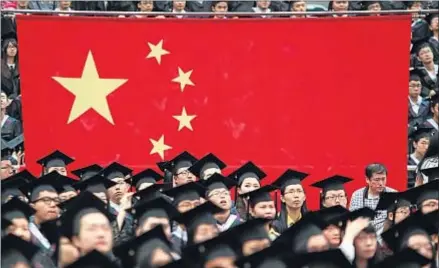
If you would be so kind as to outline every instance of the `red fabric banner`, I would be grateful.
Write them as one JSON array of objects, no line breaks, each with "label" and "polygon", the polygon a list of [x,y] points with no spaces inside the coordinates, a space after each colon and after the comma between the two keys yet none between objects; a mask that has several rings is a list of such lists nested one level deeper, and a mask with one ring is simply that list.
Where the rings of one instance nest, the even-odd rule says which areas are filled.
[{"label": "red fabric banner", "polygon": [[[349,192],[364,185],[364,168],[370,162],[383,162],[389,169],[389,186],[402,190],[406,185],[406,165],[408,53],[410,40],[410,17],[362,17],[352,18],[203,20],[187,19],[134,19],[19,16],[17,20],[20,45],[20,63],[27,165],[34,172],[40,172],[34,161],[54,149],[59,149],[77,159],[72,168],[94,163],[105,165],[116,160],[137,170],[155,166],[155,162],[169,159],[186,149],[198,157],[214,152],[229,165],[227,173],[250,159],[269,174],[269,182],[288,168],[310,173],[304,184],[309,184],[335,174],[351,176],[357,180],[346,185]],[[307,187],[308,205],[316,208],[318,190]]]}]

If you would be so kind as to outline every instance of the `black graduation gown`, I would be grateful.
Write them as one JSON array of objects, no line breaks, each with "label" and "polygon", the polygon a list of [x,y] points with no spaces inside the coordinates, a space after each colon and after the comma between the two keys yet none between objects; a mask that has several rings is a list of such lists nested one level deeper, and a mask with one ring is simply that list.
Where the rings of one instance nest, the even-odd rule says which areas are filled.
[{"label": "black graduation gown", "polygon": [[14,98],[20,95],[20,76],[17,64],[15,68],[11,69],[8,66],[5,62],[2,62],[1,69],[2,67],[1,74],[1,89],[7,94],[9,98]]},{"label": "black graduation gown", "polygon": [[9,17],[2,16],[1,19],[1,33],[2,39],[3,39],[8,36],[14,36],[16,33],[16,25],[15,20]]},{"label": "black graduation gown", "polygon": [[251,8],[255,6],[255,2],[253,1],[230,1],[229,4],[229,11],[234,12],[250,12],[254,11]]},{"label": "black graduation gown", "polygon": [[426,120],[429,115],[430,111],[430,105],[429,101],[425,100],[423,100],[420,105],[419,109],[417,114],[412,108],[409,100],[408,107],[408,121],[410,126],[413,126],[417,124],[421,124]]},{"label": "black graduation gown", "polygon": [[154,10],[157,11],[161,11],[165,12],[170,10],[172,7],[172,1],[168,0],[166,1],[154,1]]},{"label": "black graduation gown", "polygon": [[[114,245],[116,246],[121,244],[129,240],[134,237],[134,232],[133,219],[131,215],[127,214],[125,217],[122,228],[119,230],[117,225],[117,221],[116,220],[112,222],[113,235]],[[110,206],[109,208],[109,212],[116,218],[118,214],[116,210]]]},{"label": "black graduation gown", "polygon": [[22,134],[22,129],[21,122],[11,117],[9,115],[4,124],[1,128],[1,138],[5,140],[5,141],[9,141],[15,138],[21,134]]},{"label": "black graduation gown", "polygon": [[22,120],[22,114],[21,95],[16,98],[12,100],[8,107],[7,106],[6,114],[20,121],[20,122],[24,122]]},{"label": "black graduation gown", "polygon": [[105,6],[104,1],[73,1],[71,4],[71,8],[74,10],[89,11],[105,11]]},{"label": "black graduation gown", "polygon": [[187,1],[186,4],[186,10],[189,12],[210,12],[211,10],[211,6],[212,2],[210,1],[206,1],[206,0],[202,2],[201,3],[197,1]]},{"label": "black graduation gown", "polygon": [[132,1],[108,1],[107,8],[108,11],[136,11],[137,9],[136,7]]}]

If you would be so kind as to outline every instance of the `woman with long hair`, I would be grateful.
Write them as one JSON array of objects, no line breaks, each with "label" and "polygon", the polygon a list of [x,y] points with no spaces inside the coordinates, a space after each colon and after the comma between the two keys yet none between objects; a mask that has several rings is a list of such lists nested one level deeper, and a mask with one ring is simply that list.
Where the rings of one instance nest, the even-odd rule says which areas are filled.
[{"label": "woman with long hair", "polygon": [[275,186],[280,189],[281,208],[278,219],[273,222],[273,228],[276,232],[281,234],[283,232],[291,226],[301,220],[304,215],[307,211],[306,200],[306,195],[303,186],[301,185],[301,181],[306,178],[308,174],[289,169],[281,175],[273,184]]},{"label": "woman with long hair", "polygon": [[3,91],[8,95],[11,100],[19,95],[20,95],[19,82],[19,77],[18,54],[18,44],[16,38],[8,38],[3,41],[2,48],[1,71],[1,86]]}]

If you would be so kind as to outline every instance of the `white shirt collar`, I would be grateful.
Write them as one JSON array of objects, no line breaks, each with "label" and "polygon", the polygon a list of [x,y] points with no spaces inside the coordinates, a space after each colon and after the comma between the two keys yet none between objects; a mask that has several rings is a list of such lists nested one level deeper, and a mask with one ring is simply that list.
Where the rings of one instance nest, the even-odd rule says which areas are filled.
[{"label": "white shirt collar", "polygon": [[409,97],[408,96],[411,105],[413,106],[414,105],[420,106],[420,104],[421,104],[423,100],[421,96],[419,96],[417,101],[416,103],[412,101],[413,100]]},{"label": "white shirt collar", "polygon": [[114,209],[115,209],[118,214],[120,211],[120,206],[110,201],[110,206]]},{"label": "white shirt collar", "polygon": [[263,10],[258,7],[253,7],[254,12],[257,13],[269,13],[272,11],[270,10],[272,9],[268,8],[265,10]]},{"label": "white shirt collar", "polygon": [[1,122],[1,126],[2,128],[8,118],[9,116],[8,115],[4,115],[4,116]]}]

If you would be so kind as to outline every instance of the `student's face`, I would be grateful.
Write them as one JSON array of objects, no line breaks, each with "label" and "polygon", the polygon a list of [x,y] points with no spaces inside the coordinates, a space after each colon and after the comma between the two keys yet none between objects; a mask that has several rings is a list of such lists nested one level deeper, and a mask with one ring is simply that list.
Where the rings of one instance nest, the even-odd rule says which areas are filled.
[{"label": "student's face", "polygon": [[238,194],[242,195],[243,194],[253,191],[260,188],[260,184],[258,179],[254,178],[247,178],[243,180],[240,187],[238,187]]},{"label": "student's face", "polygon": [[345,208],[346,208],[347,204],[347,198],[346,194],[344,190],[331,190],[326,192],[324,200],[324,207],[328,208],[331,207],[339,205]]},{"label": "student's face", "polygon": [[11,161],[9,160],[3,160],[1,161],[0,172],[0,176],[1,180],[8,178],[14,174],[14,172]]},{"label": "student's face", "polygon": [[59,194],[60,201],[63,202],[69,200],[74,197],[78,195],[77,194],[75,191],[67,191],[69,192],[64,192]]},{"label": "student's face", "polygon": [[294,185],[291,185],[287,186],[283,194],[283,196],[281,196],[281,201],[285,203],[287,207],[294,209],[300,209],[306,199],[306,197],[302,186],[298,184]]},{"label": "student's face", "polygon": [[3,91],[0,95],[0,100],[1,108],[2,110],[7,108],[8,104],[8,101],[7,96]]},{"label": "student's face", "polygon": [[429,199],[422,202],[421,212],[424,214],[427,214],[436,210],[439,208],[439,200],[435,199]]},{"label": "student's face", "polygon": [[99,252],[103,253],[107,253],[111,251],[113,244],[113,240],[112,229],[108,218],[101,213],[91,213],[87,214],[80,219],[80,228],[79,235],[73,238],[72,242],[79,249],[82,254],[85,254],[93,250],[101,251]]},{"label": "student's face", "polygon": [[145,220],[144,220],[142,225],[138,227],[136,231],[136,235],[139,236],[151,230],[157,226],[160,225],[162,226],[164,232],[170,241],[171,237],[171,229],[169,219],[167,218],[150,217]]},{"label": "student's face", "polygon": [[55,171],[64,176],[67,176],[67,171],[66,167],[52,167],[48,168],[46,173],[48,174],[54,171]]},{"label": "student's face", "polygon": [[409,82],[409,95],[412,97],[418,97],[420,95],[422,86],[422,82],[413,80]]},{"label": "student's face", "polygon": [[25,218],[16,218],[12,220],[12,224],[7,228],[7,232],[8,234],[12,234],[19,237],[24,240],[30,242],[31,238],[31,235],[28,227],[29,223],[27,219]]},{"label": "student's face", "polygon": [[60,1],[60,5],[61,9],[68,9],[71,5],[71,1]]},{"label": "student's face", "polygon": [[176,0],[174,0],[173,3],[174,9],[178,10],[180,11],[184,9],[186,4],[186,1]]},{"label": "student's face", "polygon": [[242,250],[244,256],[248,256],[255,253],[260,251],[270,246],[270,240],[268,239],[256,239],[254,240],[250,240],[243,243]]},{"label": "student's face", "polygon": [[368,10],[375,11],[381,11],[381,5],[378,3],[374,3],[368,6]]},{"label": "student's face", "polygon": [[431,108],[431,111],[436,118],[438,117],[439,113],[439,105],[437,104]]},{"label": "student's face", "polygon": [[201,224],[195,228],[194,237],[193,239],[194,243],[200,243],[211,239],[215,237],[219,234],[219,230],[218,230],[217,226],[210,224]]},{"label": "student's face", "polygon": [[439,17],[435,16],[437,17],[434,17],[431,21],[430,26],[430,30],[432,31],[436,31],[436,33],[439,29]]},{"label": "student's face", "polygon": [[138,9],[143,12],[151,12],[153,9],[153,1],[140,1],[137,6],[138,6]]},{"label": "student's face", "polygon": [[319,235],[316,235],[312,236],[308,239],[307,246],[307,252],[319,252],[324,251],[329,249],[329,244],[327,240],[323,234]]},{"label": "student's face", "polygon": [[107,192],[108,192],[109,197],[110,201],[111,201],[116,204],[120,204],[120,202],[123,196],[127,193],[129,189],[129,185],[125,180],[125,178],[115,178],[111,180],[117,184],[112,187],[108,188]]},{"label": "student's face", "polygon": [[429,138],[421,138],[418,142],[414,142],[414,144],[413,144],[416,151],[417,152],[421,155],[424,156],[429,146],[430,141]]},{"label": "student's face", "polygon": [[219,257],[205,263],[204,268],[234,268],[236,267],[234,263],[235,259],[236,258],[230,257]]},{"label": "student's face", "polygon": [[219,189],[215,189],[209,192],[208,195],[208,200],[210,201],[224,210],[230,210],[232,205],[232,202],[229,190],[225,188],[221,188]]},{"label": "student's face", "polygon": [[16,46],[12,43],[10,43],[12,42],[8,43],[7,50],[6,49],[7,55],[7,56],[11,57],[15,57],[17,55],[17,51],[18,51]]},{"label": "student's face", "polygon": [[274,219],[276,215],[276,210],[274,201],[268,201],[264,202],[261,202],[257,203],[254,207],[250,207],[250,214],[255,218],[257,218]]},{"label": "student's face", "polygon": [[324,235],[328,241],[331,248],[335,248],[339,246],[341,242],[341,229],[334,225],[331,225],[327,227],[323,232]]},{"label": "student's face", "polygon": [[394,214],[395,220],[395,224],[397,224],[402,221],[408,217],[409,217],[410,213],[410,208],[408,207],[399,207]]},{"label": "student's face", "polygon": [[366,179],[370,189],[374,192],[379,193],[380,193],[384,191],[386,185],[387,177],[386,173],[379,174],[377,173],[373,173],[371,177]]},{"label": "student's face", "polygon": [[29,1],[25,0],[20,0],[18,1],[17,2],[18,6],[21,7],[27,7]]},{"label": "student's face", "polygon": [[377,248],[377,239],[376,234],[372,233],[367,233],[363,231],[354,239],[355,255],[360,259],[366,259],[366,260],[371,258],[375,255]]},{"label": "student's face", "polygon": [[226,12],[228,11],[228,4],[225,0],[224,2],[220,2],[216,4],[216,5],[212,7],[212,11],[217,13]]},{"label": "student's face", "polygon": [[200,199],[195,199],[197,200],[184,200],[178,203],[178,204],[177,208],[180,213],[183,213],[188,211],[200,205],[201,204]]},{"label": "student's face", "polygon": [[44,222],[58,218],[60,212],[58,207],[57,206],[60,202],[58,195],[56,192],[48,191],[41,191],[38,197],[35,201],[30,204],[36,211],[35,216],[40,222]]},{"label": "student's face", "polygon": [[429,259],[433,259],[433,249],[432,245],[427,236],[420,234],[415,234],[417,235],[412,235],[409,239],[407,244],[409,248],[416,250],[418,253]]},{"label": "student's face", "polygon": [[257,6],[262,9],[267,9],[269,7],[270,3],[270,1],[268,0],[258,0],[257,2]]},{"label": "student's face", "polygon": [[13,264],[12,268],[30,268],[32,267],[27,264],[27,263],[19,261],[17,262],[14,264]]},{"label": "student's face", "polygon": [[151,254],[151,259],[150,263],[151,267],[161,267],[173,261],[172,257],[169,253],[165,251],[161,248],[156,248]]},{"label": "student's face", "polygon": [[305,12],[306,10],[306,1],[295,1],[297,2],[293,3],[291,10],[295,12]]},{"label": "student's face", "polygon": [[187,167],[185,168],[181,168],[177,170],[175,175],[173,177],[175,186],[179,186],[192,182],[196,181],[196,177],[189,171]]},{"label": "student's face", "polygon": [[334,11],[346,11],[348,10],[349,2],[350,1],[333,1],[333,2],[332,6]]},{"label": "student's face", "polygon": [[414,2],[413,5],[408,9],[411,10],[421,10],[422,8],[421,2],[419,1]]},{"label": "student's face", "polygon": [[433,55],[432,51],[430,47],[423,47],[418,53],[418,57],[421,62],[425,64],[429,63],[433,61]]}]

